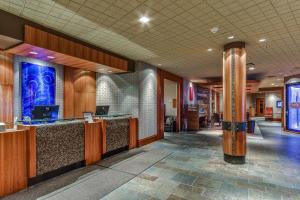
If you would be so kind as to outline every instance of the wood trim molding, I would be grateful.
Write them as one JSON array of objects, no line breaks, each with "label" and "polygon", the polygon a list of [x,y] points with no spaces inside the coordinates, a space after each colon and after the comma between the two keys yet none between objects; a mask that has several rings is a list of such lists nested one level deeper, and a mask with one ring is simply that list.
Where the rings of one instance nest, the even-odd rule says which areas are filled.
[{"label": "wood trim molding", "polygon": [[181,129],[182,120],[183,104],[183,78],[158,68],[157,71],[157,130],[158,138],[162,139],[164,136],[164,79],[166,79],[177,83],[177,108],[176,127],[176,131],[180,131]]},{"label": "wood trim molding", "polygon": [[140,147],[151,143],[155,141],[160,139],[157,134],[151,136],[138,140],[138,147]]},{"label": "wood trim molding", "polygon": [[245,48],[246,45],[245,42],[241,41],[236,41],[234,42],[229,43],[225,45],[224,46],[224,51],[226,51],[233,48]]},{"label": "wood trim molding", "polygon": [[101,127],[102,143],[102,154],[105,154],[107,152],[106,141],[106,121],[104,120],[100,120],[101,122]]},{"label": "wood trim molding", "polygon": [[271,91],[269,92],[274,91],[282,91],[283,89],[283,87],[268,87],[266,88],[259,88],[259,91],[262,92],[268,92]]},{"label": "wood trim molding", "polygon": [[138,119],[136,118],[129,118],[129,149],[132,149],[137,147],[138,139],[137,140],[138,136]]},{"label": "wood trim molding", "polygon": [[294,75],[289,76],[285,77],[284,78],[284,83],[288,82],[290,79],[296,78],[300,78],[300,74],[296,74]]},{"label": "wood trim molding", "polygon": [[162,75],[162,71],[161,69],[157,69],[157,137],[161,139],[164,137],[164,117],[164,97],[163,99],[164,93],[164,85]]}]

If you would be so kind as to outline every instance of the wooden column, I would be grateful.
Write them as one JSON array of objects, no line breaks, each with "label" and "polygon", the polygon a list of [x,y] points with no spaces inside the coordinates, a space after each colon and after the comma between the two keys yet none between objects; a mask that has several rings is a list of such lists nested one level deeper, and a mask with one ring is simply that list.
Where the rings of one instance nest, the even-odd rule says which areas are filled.
[{"label": "wooden column", "polygon": [[234,42],[228,44],[224,46],[223,61],[223,107],[224,111],[223,118],[223,141],[224,161],[235,164],[241,164],[245,163],[246,147],[246,61],[245,42]]}]

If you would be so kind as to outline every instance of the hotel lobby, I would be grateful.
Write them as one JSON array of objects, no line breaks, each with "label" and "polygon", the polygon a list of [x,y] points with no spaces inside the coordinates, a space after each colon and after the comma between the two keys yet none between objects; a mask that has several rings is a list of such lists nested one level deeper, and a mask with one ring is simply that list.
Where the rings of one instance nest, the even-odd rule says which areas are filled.
[{"label": "hotel lobby", "polygon": [[168,200],[213,200],[300,199],[300,1],[295,0],[93,0],[0,0],[0,199],[7,200]]}]

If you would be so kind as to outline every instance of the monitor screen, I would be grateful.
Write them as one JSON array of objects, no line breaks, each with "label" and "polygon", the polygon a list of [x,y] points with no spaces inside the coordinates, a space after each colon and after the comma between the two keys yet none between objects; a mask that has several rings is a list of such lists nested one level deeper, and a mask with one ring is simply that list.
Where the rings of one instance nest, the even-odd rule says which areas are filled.
[{"label": "monitor screen", "polygon": [[93,112],[83,112],[83,117],[85,118],[89,118],[93,116]]},{"label": "monitor screen", "polygon": [[49,105],[45,106],[35,106],[33,110],[32,111],[32,118],[33,120],[50,119],[58,119],[58,117],[59,105]]},{"label": "monitor screen", "polygon": [[277,101],[276,103],[276,107],[279,108],[283,107],[282,106],[282,101]]},{"label": "monitor screen", "polygon": [[97,106],[96,109],[96,115],[107,115],[109,110],[109,106],[107,105],[105,106]]}]

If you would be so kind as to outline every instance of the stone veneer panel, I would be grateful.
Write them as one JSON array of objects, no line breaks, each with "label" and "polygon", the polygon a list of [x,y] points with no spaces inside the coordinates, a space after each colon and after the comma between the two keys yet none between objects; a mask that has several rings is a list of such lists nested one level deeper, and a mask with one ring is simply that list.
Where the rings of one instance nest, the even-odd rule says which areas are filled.
[{"label": "stone veneer panel", "polygon": [[136,70],[134,73],[120,74],[119,75],[113,74],[101,74],[97,73],[96,100],[96,105],[110,105],[110,113],[127,113],[131,114],[135,117],[139,117],[139,140],[156,134],[157,132],[157,116],[156,112],[157,104],[157,89],[156,72],[156,68],[141,62],[137,62],[136,66]]},{"label": "stone veneer panel", "polygon": [[59,118],[63,118],[64,95],[64,73],[63,66],[61,65],[51,63],[42,61],[43,60],[34,59],[26,57],[19,56],[15,55],[17,56],[14,56],[14,86],[14,116],[18,117],[20,120],[22,111],[21,108],[21,87],[20,74],[21,62],[24,62],[31,63],[39,65],[44,66],[54,67],[56,70],[56,99],[55,97],[56,105],[60,105],[59,114]]},{"label": "stone veneer panel", "polygon": [[73,122],[56,123],[52,124],[40,125],[36,127],[36,142],[37,154],[36,152],[37,160],[37,175],[41,175],[52,171],[84,160],[84,121],[75,121]]},{"label": "stone veneer panel", "polygon": [[128,118],[123,118],[119,119],[107,119],[106,122],[106,144],[107,152],[108,152],[119,149],[120,148],[125,147],[129,145],[129,122]]}]

